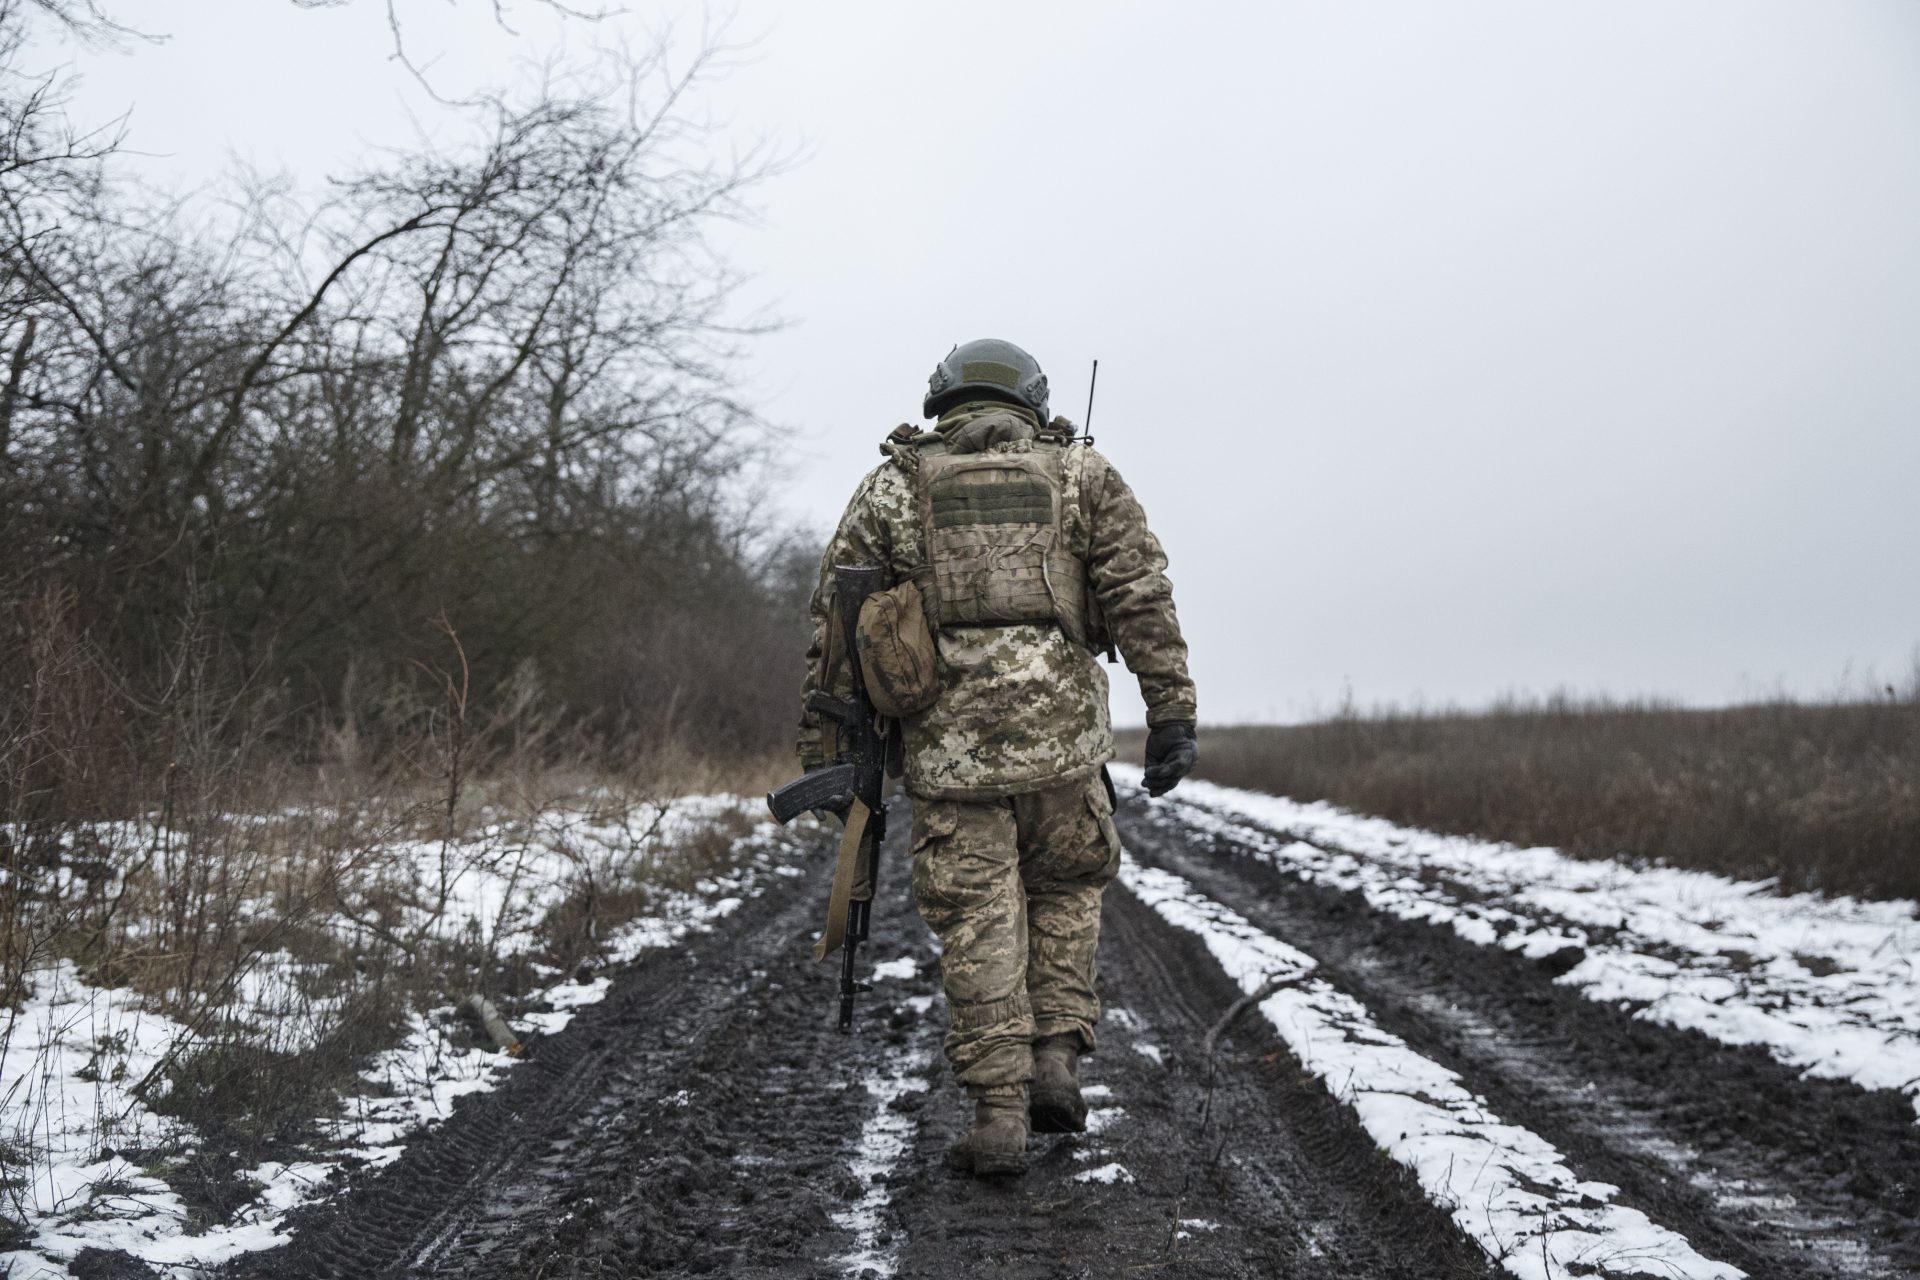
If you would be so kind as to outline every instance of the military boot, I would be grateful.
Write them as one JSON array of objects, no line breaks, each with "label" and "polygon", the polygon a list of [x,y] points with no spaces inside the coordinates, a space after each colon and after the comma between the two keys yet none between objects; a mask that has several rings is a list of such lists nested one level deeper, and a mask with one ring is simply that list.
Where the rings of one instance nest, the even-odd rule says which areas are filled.
[{"label": "military boot", "polygon": [[1025,1150],[1029,1132],[1027,1086],[1003,1086],[976,1096],[972,1128],[949,1149],[949,1164],[955,1169],[981,1175],[1021,1173],[1025,1167]]},{"label": "military boot", "polygon": [[1036,1042],[1033,1049],[1034,1077],[1031,1088],[1030,1118],[1033,1130],[1042,1133],[1077,1133],[1085,1131],[1087,1108],[1081,1093],[1077,1075],[1079,1040],[1076,1036],[1050,1036]]}]

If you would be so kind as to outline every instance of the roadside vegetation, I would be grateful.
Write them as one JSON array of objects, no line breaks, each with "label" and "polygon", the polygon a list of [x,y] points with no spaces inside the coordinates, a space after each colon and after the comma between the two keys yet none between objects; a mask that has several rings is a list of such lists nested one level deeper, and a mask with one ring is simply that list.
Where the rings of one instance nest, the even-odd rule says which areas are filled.
[{"label": "roadside vegetation", "polygon": [[0,0],[0,684],[0,1175],[0,1255],[49,1215],[112,1215],[138,1177],[157,1176],[187,1201],[191,1227],[218,1223],[260,1189],[243,1171],[298,1155],[396,1044],[495,1047],[459,1010],[474,995],[536,1025],[557,986],[618,959],[620,929],[719,895],[765,835],[741,805],[681,796],[764,788],[788,735],[815,554],[761,514],[760,482],[780,437],[736,395],[732,370],[752,326],[731,313],[732,273],[706,241],[777,161],[760,148],[716,145],[692,109],[715,55],[660,48],[613,68],[547,68],[536,84],[474,100],[430,148],[381,154],[314,193],[256,174],[186,199],[133,184],[118,163],[119,125],[69,115],[60,40],[141,46],[106,5],[85,0]]},{"label": "roadside vegetation", "polygon": [[1779,701],[1697,710],[1654,702],[1560,697],[1502,702],[1484,711],[1345,711],[1327,721],[1293,726],[1230,726],[1203,731],[1198,776],[1218,783],[1315,800],[1437,831],[1557,848],[1579,857],[1643,859],[1750,879],[1777,879],[1783,889],[1920,899],[1920,674],[1874,698],[1826,702]]}]

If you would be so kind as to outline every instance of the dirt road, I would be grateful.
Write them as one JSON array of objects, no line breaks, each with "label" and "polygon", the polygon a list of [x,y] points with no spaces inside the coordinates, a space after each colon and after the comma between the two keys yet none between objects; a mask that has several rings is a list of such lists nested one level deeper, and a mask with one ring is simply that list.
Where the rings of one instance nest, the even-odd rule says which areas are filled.
[{"label": "dirt road", "polygon": [[[1363,902],[1263,867],[1133,798],[1120,815],[1136,881],[1111,892],[1102,949],[1103,1047],[1084,1067],[1094,1109],[1089,1135],[1035,1140],[1024,1178],[991,1184],[948,1174],[941,1157],[965,1113],[940,1064],[936,956],[904,893],[904,855],[893,849],[875,958],[883,962],[852,1038],[830,1030],[833,974],[806,956],[826,888],[824,874],[784,879],[681,951],[650,954],[495,1092],[464,1101],[451,1120],[345,1197],[300,1218],[293,1245],[246,1261],[240,1274],[267,1276],[901,1276],[1446,1277],[1528,1275],[1920,1276],[1915,1183],[1920,1144],[1907,1102],[1835,1082],[1802,1081],[1761,1053],[1634,1021],[1553,984],[1551,967],[1470,946],[1448,932],[1372,915]],[[1436,1203],[1415,1172],[1382,1152],[1380,1139],[1255,1009],[1236,1017],[1207,1058],[1207,1035],[1243,992],[1217,960],[1220,928],[1244,939],[1279,938],[1318,962],[1318,979],[1377,1023],[1355,1037],[1457,1076],[1480,1110],[1559,1155],[1580,1178],[1618,1187],[1610,1209],[1683,1241],[1720,1272],[1593,1245],[1567,1266],[1564,1236],[1497,1259],[1462,1224],[1471,1205]],[[1142,876],[1176,875],[1212,913],[1212,935],[1150,899]],[[1581,1205],[1607,1197],[1576,1188]]]}]

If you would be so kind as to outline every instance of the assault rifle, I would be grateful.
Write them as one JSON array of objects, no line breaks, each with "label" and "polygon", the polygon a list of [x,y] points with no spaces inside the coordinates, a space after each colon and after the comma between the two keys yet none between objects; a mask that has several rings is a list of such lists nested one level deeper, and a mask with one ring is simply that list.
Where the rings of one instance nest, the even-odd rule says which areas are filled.
[{"label": "assault rifle", "polygon": [[808,694],[805,707],[835,723],[835,762],[806,773],[767,795],[771,815],[783,825],[807,810],[839,814],[844,827],[824,931],[815,946],[815,960],[823,960],[836,946],[842,950],[838,1028],[844,1034],[851,1030],[855,994],[871,987],[855,981],[856,948],[868,938],[880,845],[885,835],[884,767],[886,746],[865,686],[854,641],[859,613],[867,597],[885,586],[883,570],[874,567],[837,565],[834,569],[835,595],[844,647],[851,672],[852,696],[843,700],[819,689]]}]

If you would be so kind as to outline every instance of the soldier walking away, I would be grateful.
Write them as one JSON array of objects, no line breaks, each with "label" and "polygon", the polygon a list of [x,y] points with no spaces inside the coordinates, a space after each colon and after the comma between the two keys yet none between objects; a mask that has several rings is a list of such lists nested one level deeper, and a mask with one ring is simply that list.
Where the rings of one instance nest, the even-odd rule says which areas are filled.
[{"label": "soldier walking away", "polygon": [[[1098,1012],[1095,966],[1102,894],[1121,864],[1107,763],[1113,756],[1106,673],[1094,655],[1118,653],[1139,683],[1149,718],[1145,780],[1151,796],[1171,790],[1195,763],[1196,700],[1162,551],[1135,497],[1112,466],[1064,419],[1049,419],[1047,379],[1032,355],[1007,341],[979,340],[958,346],[934,368],[923,407],[933,429],[897,428],[880,447],[886,459],[860,483],[828,549],[812,607],[814,630],[804,691],[845,695],[852,683],[848,654],[857,651],[868,697],[890,721],[889,765],[913,799],[912,890],[920,914],[939,939],[950,1022],[943,1046],[957,1079],[976,1104],[971,1128],[950,1152],[954,1167],[982,1175],[1021,1171],[1029,1132],[1081,1132],[1086,1125],[1077,1060],[1095,1049]],[[887,588],[863,602],[854,636],[846,636],[834,595],[836,565],[877,567]],[[805,711],[798,746],[803,767],[816,770],[836,755],[837,724]]]}]

